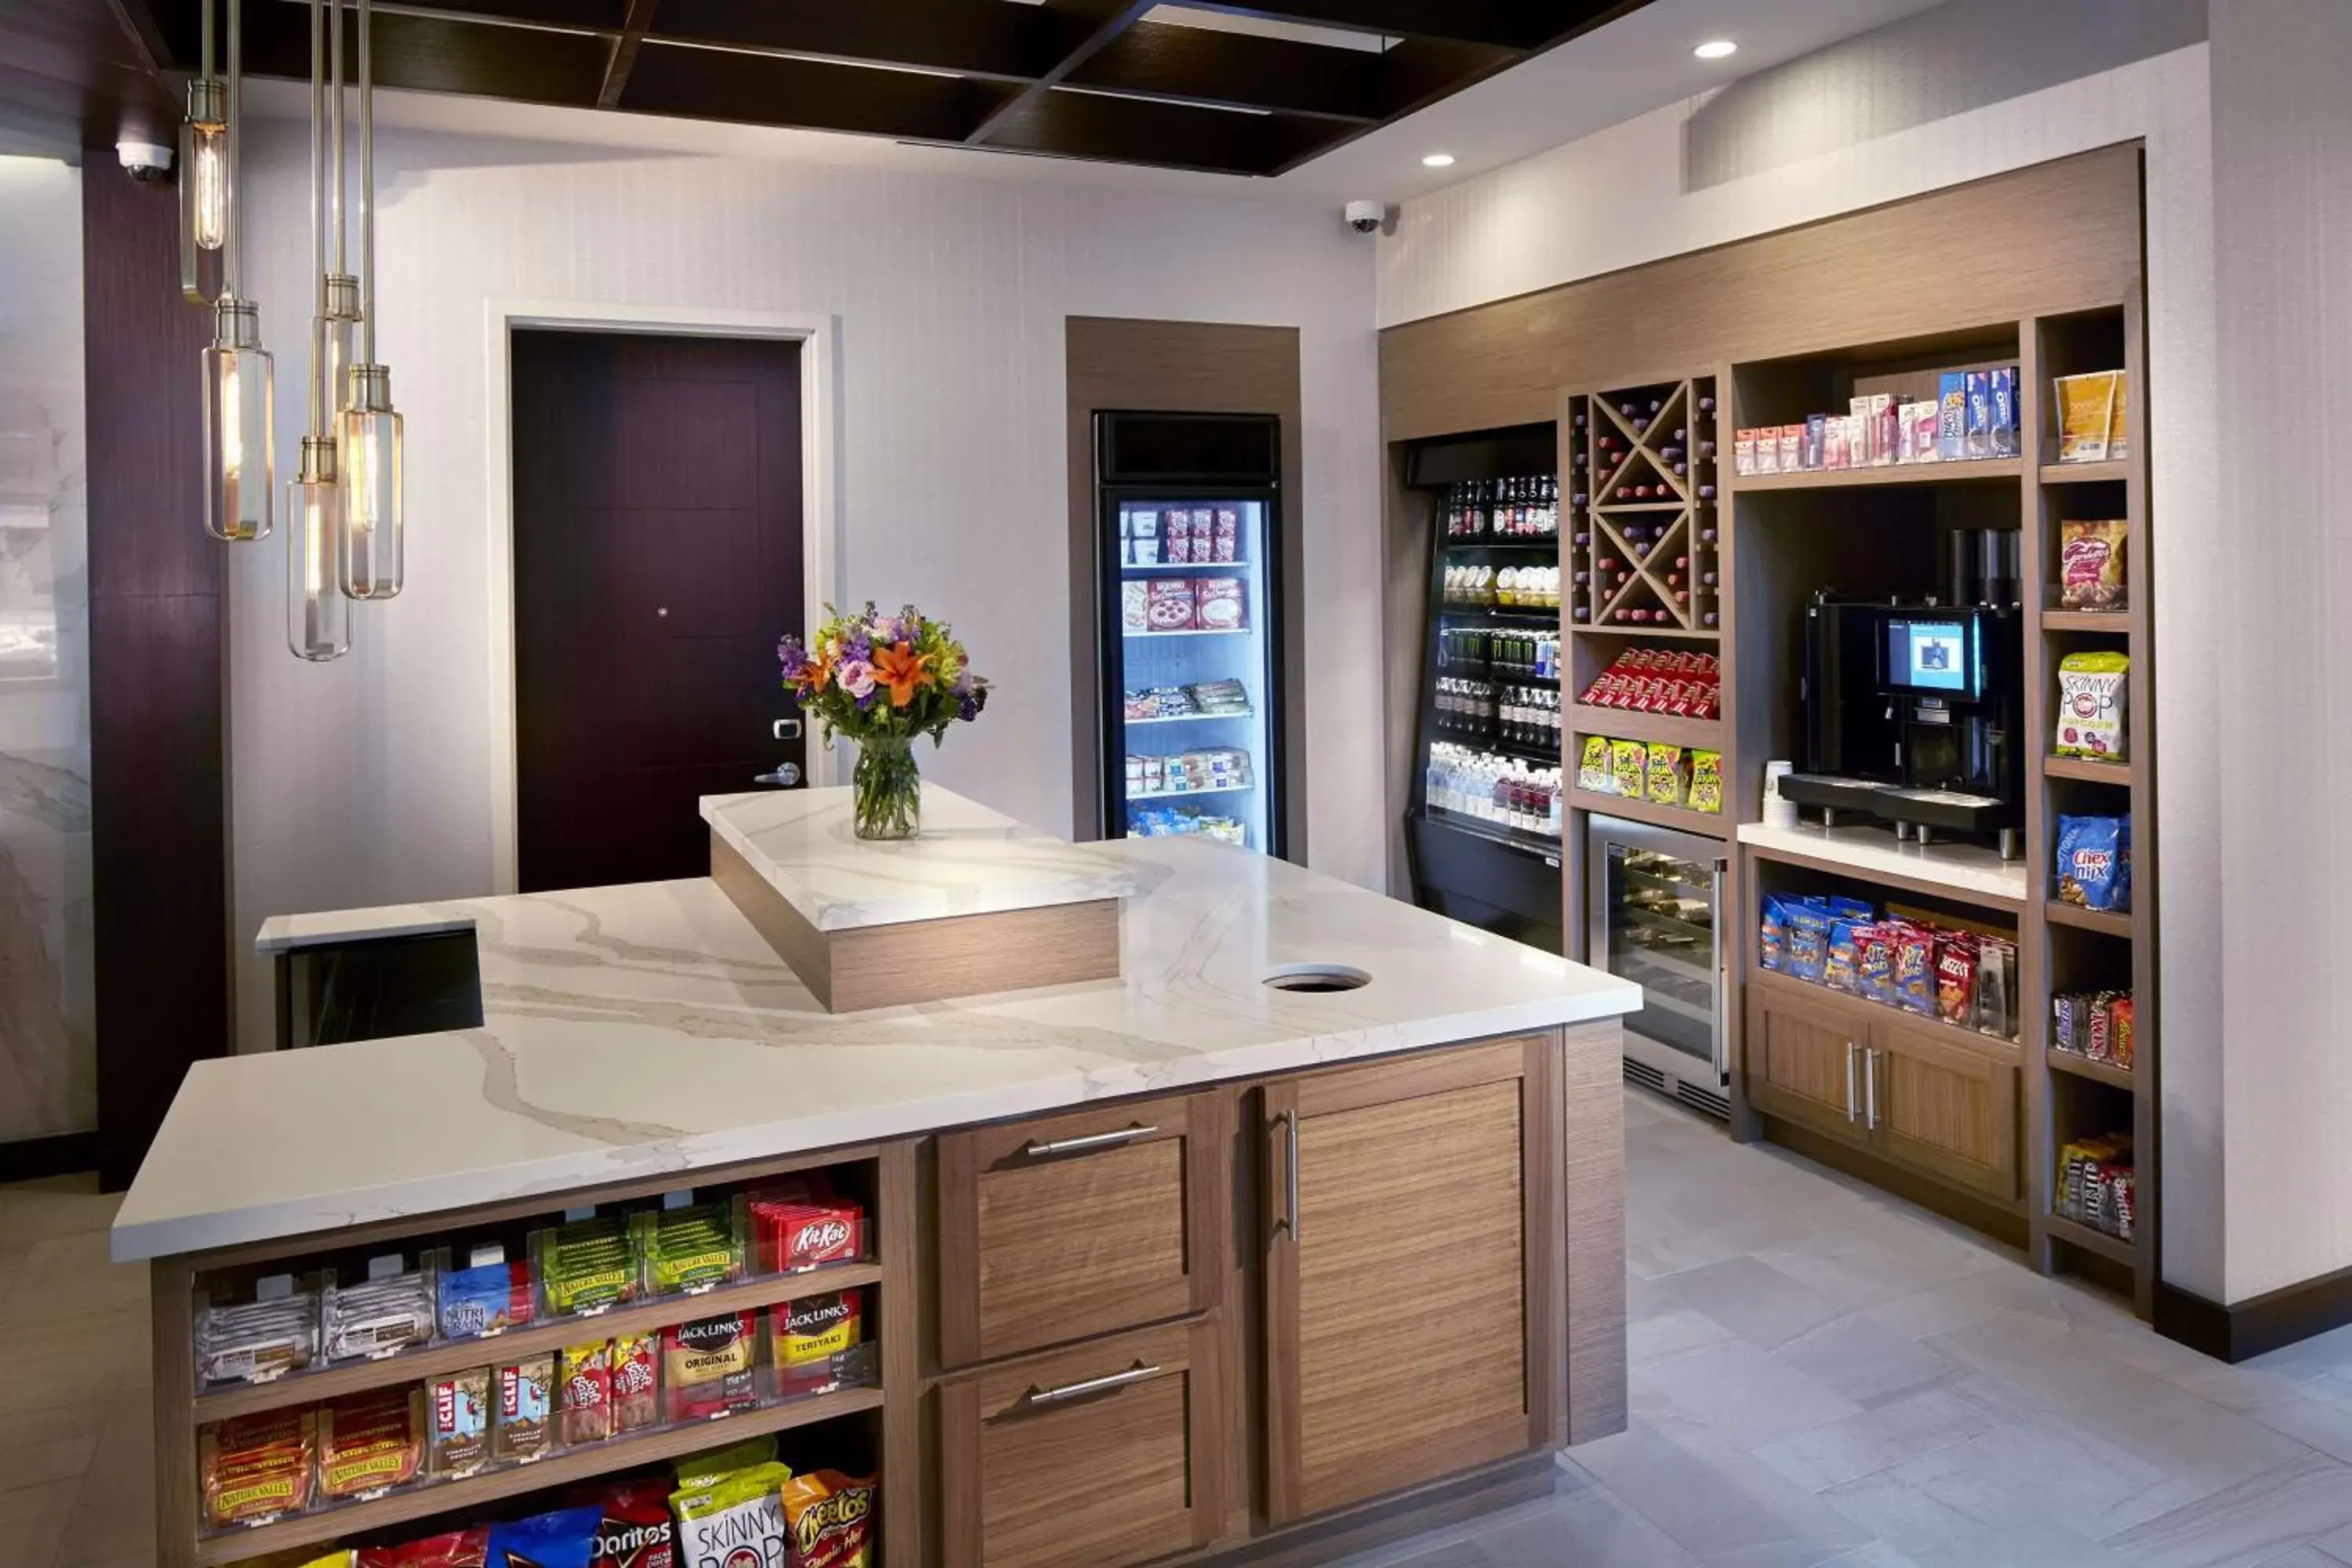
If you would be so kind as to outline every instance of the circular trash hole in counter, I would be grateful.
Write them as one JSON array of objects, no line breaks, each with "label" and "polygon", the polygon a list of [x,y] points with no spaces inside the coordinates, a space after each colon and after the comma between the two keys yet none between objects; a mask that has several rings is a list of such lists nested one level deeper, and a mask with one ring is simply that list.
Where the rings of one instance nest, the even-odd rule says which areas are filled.
[{"label": "circular trash hole in counter", "polygon": [[1299,994],[1330,994],[1355,990],[1370,983],[1371,976],[1366,971],[1344,964],[1307,963],[1284,965],[1271,971],[1262,978],[1262,984],[1273,989]]}]

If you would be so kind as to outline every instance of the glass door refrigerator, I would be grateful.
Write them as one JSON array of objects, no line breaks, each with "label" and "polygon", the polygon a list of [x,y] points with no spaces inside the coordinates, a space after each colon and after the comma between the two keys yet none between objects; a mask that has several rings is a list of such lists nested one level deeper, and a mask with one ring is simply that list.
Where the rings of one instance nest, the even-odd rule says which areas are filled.
[{"label": "glass door refrigerator", "polygon": [[1097,555],[1099,577],[1098,683],[1104,700],[1101,834],[1106,837],[1199,835],[1277,857],[1285,852],[1281,687],[1278,420],[1269,416],[1098,413],[1095,418]]}]

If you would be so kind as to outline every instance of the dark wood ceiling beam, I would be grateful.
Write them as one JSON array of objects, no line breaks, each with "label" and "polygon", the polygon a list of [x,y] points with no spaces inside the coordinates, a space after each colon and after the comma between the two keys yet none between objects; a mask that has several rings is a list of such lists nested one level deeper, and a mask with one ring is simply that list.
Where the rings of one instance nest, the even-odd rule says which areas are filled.
[{"label": "dark wood ceiling beam", "polygon": [[660,0],[629,0],[623,32],[613,40],[597,100],[598,108],[610,110],[619,106],[628,79]]},{"label": "dark wood ceiling beam", "polygon": [[1367,124],[1383,118],[1383,57],[1366,51],[1141,20],[1131,26],[1065,77],[1068,84],[1123,91],[1177,101],[1270,110]]},{"label": "dark wood ceiling beam", "polygon": [[[582,108],[594,108],[609,61],[609,37],[592,33],[499,26],[377,9],[374,18],[374,82],[383,88],[474,95]],[[246,11],[245,64],[249,75],[308,80],[310,68],[309,20],[304,6],[248,5]],[[355,59],[357,40],[347,27],[346,47]]]},{"label": "dark wood ceiling beam", "polygon": [[160,82],[163,73],[174,68],[173,58],[162,28],[147,0],[107,0],[108,8],[133,49],[133,57],[142,68]]},{"label": "dark wood ceiling beam", "polygon": [[901,0],[893,5],[843,4],[838,0],[772,0],[751,5],[740,0],[667,0],[653,36],[659,38],[823,58],[892,63],[1014,82],[1036,79],[1060,61],[1074,41],[1063,18],[1038,7],[991,0]]},{"label": "dark wood ceiling beam", "polygon": [[988,144],[991,133],[1008,119],[1036,111],[1053,86],[1084,65],[1153,7],[1157,0],[1047,0],[1039,9],[1047,16],[1066,21],[1071,29],[1070,41],[1057,60],[973,127],[964,140],[977,145]]},{"label": "dark wood ceiling beam", "polygon": [[1528,51],[1539,49],[1562,27],[1561,13],[1575,8],[1558,0],[1181,0],[1187,6],[1261,19],[1295,22],[1391,37],[1433,38]]},{"label": "dark wood ceiling beam", "polygon": [[621,107],[629,111],[752,124],[881,135],[913,141],[957,143],[1019,89],[1006,85],[940,75],[678,46],[650,36],[642,46]]},{"label": "dark wood ceiling beam", "polygon": [[1241,175],[1262,175],[1311,153],[1349,130],[1330,121],[1275,114],[1255,114],[1056,89],[1028,100],[995,125],[985,144],[992,149],[1098,161],[1129,163]]}]

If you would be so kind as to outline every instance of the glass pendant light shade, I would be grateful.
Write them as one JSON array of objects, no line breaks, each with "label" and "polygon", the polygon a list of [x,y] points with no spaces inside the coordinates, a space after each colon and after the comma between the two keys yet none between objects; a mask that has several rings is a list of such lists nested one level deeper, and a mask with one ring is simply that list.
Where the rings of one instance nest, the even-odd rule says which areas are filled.
[{"label": "glass pendant light shade", "polygon": [[290,650],[302,658],[321,663],[342,656],[350,647],[350,603],[341,591],[338,556],[342,539],[340,489],[335,478],[336,446],[332,437],[306,436],[303,439],[301,474],[289,484],[289,535],[288,541],[288,633]]},{"label": "glass pendant light shade", "polygon": [[391,405],[388,367],[377,364],[354,364],[350,372],[345,406],[337,417],[338,443],[337,460],[342,513],[341,583],[343,593],[354,599],[385,599],[398,595],[403,585],[402,419]]},{"label": "glass pendant light shade", "polygon": [[324,279],[324,313],[315,321],[319,338],[314,350],[323,389],[324,405],[331,416],[342,410],[348,394],[350,367],[358,363],[357,343],[360,310],[358,279],[348,274],[328,274]]},{"label": "glass pendant light shade", "polygon": [[257,306],[225,294],[216,306],[216,341],[202,352],[205,526],[212,537],[226,541],[255,541],[270,534],[274,513],[274,438],[271,354],[260,346]]},{"label": "glass pendant light shade", "polygon": [[229,189],[225,89],[220,79],[201,75],[188,81],[186,115],[180,131],[179,161],[182,227],[182,283],[191,299],[204,299],[201,268],[205,252],[218,254],[227,237]]}]

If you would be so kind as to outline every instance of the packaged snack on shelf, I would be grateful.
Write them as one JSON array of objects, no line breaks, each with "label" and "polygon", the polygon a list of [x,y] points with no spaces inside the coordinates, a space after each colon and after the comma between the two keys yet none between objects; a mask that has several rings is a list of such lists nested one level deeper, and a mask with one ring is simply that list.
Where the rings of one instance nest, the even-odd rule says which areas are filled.
[{"label": "packaged snack on shelf", "polygon": [[555,1356],[550,1352],[498,1367],[497,1404],[492,1436],[493,1454],[502,1464],[532,1462],[549,1451],[555,1382]]},{"label": "packaged snack on shelf", "polygon": [[834,1357],[863,1341],[862,1291],[853,1289],[776,1304],[771,1311],[771,1340],[777,1394],[782,1397],[821,1393],[835,1382]]},{"label": "packaged snack on shelf", "polygon": [[1769,972],[1782,973],[1787,965],[1788,924],[1789,908],[1779,896],[1767,894],[1763,900],[1759,928],[1758,957],[1759,967]]},{"label": "packaged snack on shelf", "polygon": [[2054,384],[2059,437],[2059,463],[2116,459],[2126,455],[2125,372],[2112,371],[2058,377]]},{"label": "packaged snack on shelf", "polygon": [[1823,983],[1833,989],[1855,994],[1859,989],[1857,931],[1860,922],[1847,918],[1832,920],[1829,928],[1822,975]]},{"label": "packaged snack on shelf", "polygon": [[1212,630],[1236,630],[1245,626],[1245,604],[1243,584],[1239,578],[1222,576],[1197,579],[1194,584],[1195,620],[1199,628]]},{"label": "packaged snack on shelf", "polygon": [[622,1218],[599,1216],[536,1231],[531,1235],[533,1267],[545,1309],[555,1315],[587,1315],[635,1300],[638,1293],[638,1271],[626,1225]]},{"label": "packaged snack on shelf", "polygon": [[1832,470],[1843,470],[1853,466],[1847,421],[1844,416],[1830,416],[1825,418],[1823,438],[1820,454],[1819,467]]},{"label": "packaged snack on shelf", "polygon": [[1823,414],[1813,414],[1806,420],[1799,452],[1799,468],[1807,470],[1817,469],[1824,466],[1828,420]]},{"label": "packaged snack on shelf", "polygon": [[440,1375],[426,1381],[427,1432],[426,1472],[440,1479],[467,1476],[481,1468],[490,1457],[492,1370],[486,1366]]},{"label": "packaged snack on shelf", "polygon": [[677,1524],[677,1554],[687,1568],[732,1568],[736,1564],[782,1568],[787,1552],[782,1490],[792,1476],[786,1466],[772,1462],[733,1471],[698,1487],[680,1490],[670,1500]]},{"label": "packaged snack on shelf", "polygon": [[338,1500],[364,1499],[382,1495],[415,1479],[423,1460],[425,1422],[422,1389],[415,1385],[372,1390],[327,1402],[318,1410],[319,1490],[321,1497]]},{"label": "packaged snack on shelf", "polygon": [[563,1349],[559,1359],[560,1432],[565,1447],[604,1440],[612,1434],[610,1342],[600,1341]]},{"label": "packaged snack on shelf", "polygon": [[2119,1067],[2128,1068],[2134,1064],[2134,1047],[2135,1003],[2129,992],[2116,995],[2110,1006],[2111,1019],[2109,1036],[2114,1062]]},{"label": "packaged snack on shelf", "polygon": [[594,1552],[596,1535],[603,1520],[602,1507],[592,1504],[551,1511],[511,1521],[492,1524],[489,1528],[486,1568],[588,1568]]},{"label": "packaged snack on shelf", "polygon": [[1901,418],[1899,406],[1892,394],[1873,394],[1871,399],[1870,416],[1874,426],[1871,438],[1872,461],[1874,466],[1889,466],[1898,461],[1901,435]]},{"label": "packaged snack on shelf", "polygon": [[370,1259],[364,1279],[345,1284],[331,1279],[322,1290],[320,1307],[322,1348],[329,1362],[381,1358],[433,1340],[437,1321],[435,1282],[429,1259],[409,1268],[403,1256],[394,1254]]},{"label": "packaged snack on shelf", "polygon": [[1933,931],[1905,922],[1896,922],[1891,936],[1895,1005],[1901,1009],[1924,1016],[1933,1016],[1936,1011],[1935,941]]},{"label": "packaged snack on shelf", "polygon": [[1974,1027],[1979,955],[1977,938],[1966,931],[1937,932],[1935,948],[1935,983],[1936,1016],[1944,1022],[1961,1027]]},{"label": "packaged snack on shelf", "polygon": [[2087,1051],[2087,1030],[2082,1013],[2087,998],[2080,994],[2060,993],[2053,995],[2050,1048],[2076,1055],[2084,1055]]},{"label": "packaged snack on shelf", "polygon": [[2123,521],[2063,520],[2060,523],[2059,586],[2061,608],[2069,610],[2121,612],[2127,607],[2126,544],[2129,524]]},{"label": "packaged snack on shelf", "polygon": [[1215,512],[1213,559],[1220,563],[1234,563],[1238,559],[1239,513],[1235,508],[1218,508]]},{"label": "packaged snack on shelf", "polygon": [[2016,367],[1998,367],[1990,373],[1991,426],[1992,455],[2005,457],[2016,456],[2019,452]]},{"label": "packaged snack on shelf", "polygon": [[320,1298],[316,1289],[290,1275],[262,1276],[252,1287],[255,1300],[215,1305],[200,1290],[194,1307],[194,1349],[198,1385],[229,1383],[262,1383],[309,1366],[318,1355]]},{"label": "packaged snack on shelf", "polygon": [[756,1321],[751,1313],[739,1312],[670,1326],[662,1331],[662,1394],[670,1421],[696,1420],[753,1408],[759,1405]]},{"label": "packaged snack on shelf", "polygon": [[2011,940],[1986,935],[1977,938],[1977,991],[1973,1026],[1980,1033],[2006,1039],[2017,1037],[2017,1017],[2014,1008],[2017,981],[2016,944]]},{"label": "packaged snack on shelf", "polygon": [[1939,409],[1934,399],[1924,399],[1905,405],[1904,416],[1906,436],[1903,460],[1916,463],[1927,463],[1938,460],[1940,455],[1938,442]]},{"label": "packaged snack on shelf", "polygon": [[617,1336],[612,1343],[609,1357],[612,1429],[615,1435],[655,1426],[660,1419],[658,1336],[648,1334]]},{"label": "packaged snack on shelf", "polygon": [[774,1434],[761,1434],[717,1448],[706,1450],[681,1458],[676,1464],[677,1487],[681,1491],[699,1489],[737,1472],[777,1462],[778,1445]]},{"label": "packaged snack on shelf", "polygon": [[793,1478],[782,1483],[782,1495],[789,1549],[789,1568],[873,1568],[873,1522],[877,1490],[874,1478],[854,1479],[827,1468]]},{"label": "packaged snack on shelf", "polygon": [[1700,749],[1690,752],[1691,773],[1686,802],[1692,810],[1719,816],[1723,807],[1721,755],[1717,751]]},{"label": "packaged snack on shelf", "polygon": [[465,1267],[455,1267],[456,1258],[445,1249],[436,1268],[439,1331],[444,1338],[452,1340],[491,1336],[530,1322],[535,1313],[531,1275],[528,1258],[508,1259],[504,1244],[486,1243],[467,1248]]},{"label": "packaged snack on shelf", "polygon": [[1778,458],[1780,471],[1784,473],[1799,471],[1801,467],[1801,454],[1805,427],[1803,424],[1789,424],[1780,427],[1778,437]]},{"label": "packaged snack on shelf", "polygon": [[410,1542],[365,1547],[357,1552],[357,1568],[485,1568],[488,1560],[489,1526],[479,1525]]},{"label": "packaged snack on shelf", "polygon": [[2129,664],[2128,656],[2114,650],[2070,653],[2061,659],[2058,670],[2059,688],[2054,742],[2057,755],[2120,763],[2126,760],[2126,693]]},{"label": "packaged snack on shelf", "polygon": [[1189,525],[1184,512],[1171,512],[1169,516],[1169,525],[1161,538],[1159,550],[1159,562],[1163,564],[1190,564],[1194,560]]},{"label": "packaged snack on shelf", "polygon": [[1754,428],[1736,430],[1734,446],[1735,457],[1735,474],[1739,477],[1748,477],[1757,472],[1758,434]]},{"label": "packaged snack on shelf", "polygon": [[1612,745],[1606,737],[1588,736],[1584,738],[1577,781],[1578,789],[1600,795],[1614,795],[1616,791],[1615,776],[1612,765]]},{"label": "packaged snack on shelf", "polygon": [[1858,925],[1855,931],[1857,994],[1868,1000],[1890,1006],[1895,1004],[1894,979],[1894,942],[1886,924],[1874,921]]},{"label": "packaged snack on shelf", "polygon": [[1661,742],[1652,742],[1648,745],[1645,764],[1646,798],[1656,805],[1681,805],[1685,801],[1688,779],[1688,765],[1684,748]]},{"label": "packaged snack on shelf", "polygon": [[631,1242],[640,1263],[639,1289],[649,1294],[700,1293],[741,1279],[744,1270],[743,1210],[738,1200],[723,1199],[637,1213],[631,1219]]},{"label": "packaged snack on shelf", "polygon": [[1821,982],[1826,967],[1830,917],[1825,909],[1814,900],[1801,900],[1789,905],[1788,973],[1797,979],[1817,984]]},{"label": "packaged snack on shelf", "polygon": [[593,1503],[600,1514],[590,1568],[677,1568],[675,1529],[668,1503],[670,1488],[656,1479],[636,1479],[608,1483],[587,1493],[581,1500]]},{"label": "packaged snack on shelf", "polygon": [[1148,618],[1150,631],[1160,632],[1192,629],[1195,625],[1195,592],[1191,579],[1180,578],[1152,578],[1149,584]]},{"label": "packaged snack on shelf", "polygon": [[1611,793],[1626,799],[1640,800],[1645,796],[1647,748],[1643,742],[1630,740],[1612,740],[1611,753],[1614,786]]},{"label": "packaged snack on shelf", "polygon": [[1967,372],[1967,415],[1966,450],[1970,459],[1992,457],[1992,432],[1993,414],[1990,374],[1987,371]]},{"label": "packaged snack on shelf", "polygon": [[1937,456],[1939,460],[1956,461],[1966,459],[1968,421],[1967,374],[1963,372],[1944,372],[1939,376]]},{"label": "packaged snack on shelf", "polygon": [[2060,816],[2057,826],[2057,894],[2061,900],[2088,910],[2120,913],[2130,909],[2130,820],[2128,816]]},{"label": "packaged snack on shelf", "polygon": [[317,1456],[316,1422],[310,1410],[277,1410],[255,1415],[236,1417],[201,1428],[198,1444],[198,1467],[205,1522],[215,1529],[257,1524],[288,1514],[302,1512],[309,1505]]},{"label": "packaged snack on shelf", "polygon": [[1149,609],[1149,586],[1145,581],[1133,580],[1121,583],[1121,610],[1122,630],[1129,633],[1142,633],[1150,630]]}]

